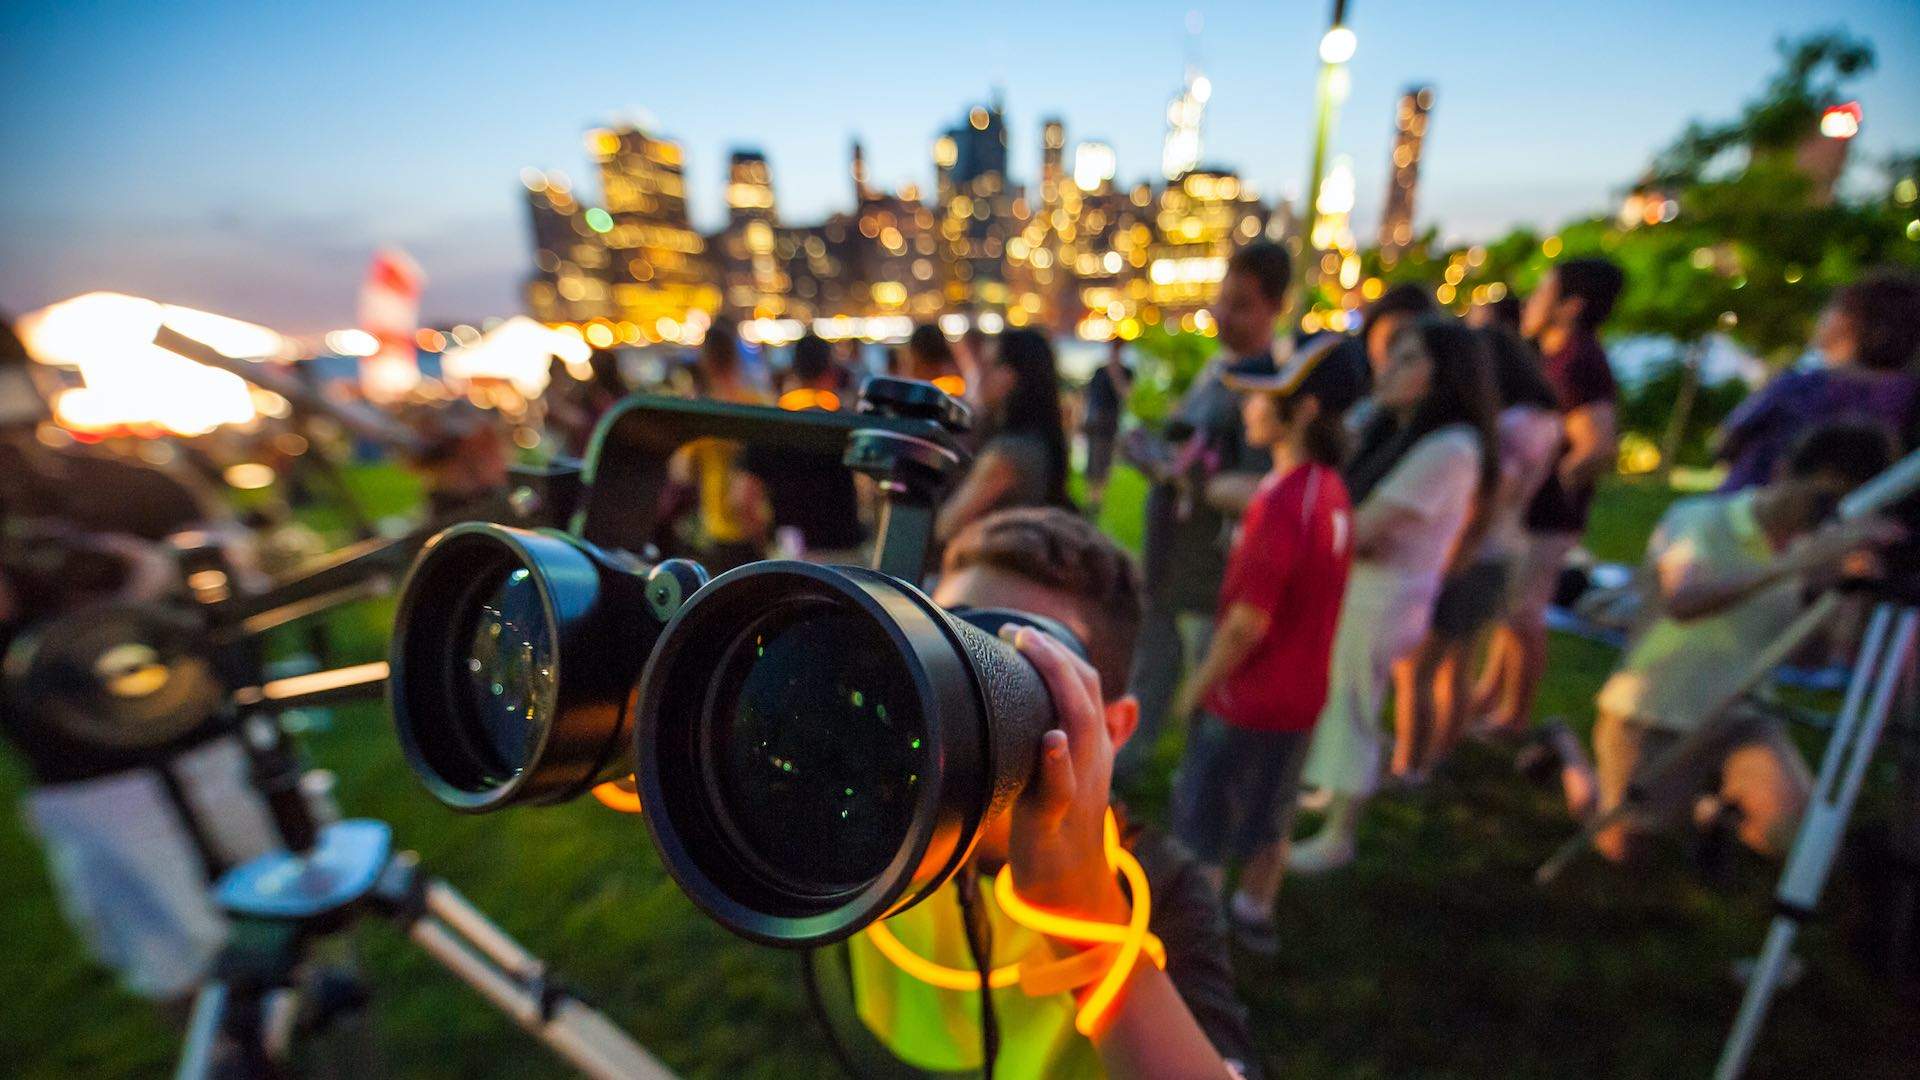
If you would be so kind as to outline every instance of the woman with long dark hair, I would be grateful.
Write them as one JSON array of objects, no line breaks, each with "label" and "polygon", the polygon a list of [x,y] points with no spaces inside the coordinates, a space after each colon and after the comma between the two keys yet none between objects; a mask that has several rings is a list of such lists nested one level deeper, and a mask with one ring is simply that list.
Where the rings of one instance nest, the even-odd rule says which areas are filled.
[{"label": "woman with long dark hair", "polygon": [[1036,331],[1018,330],[1003,334],[997,354],[982,373],[979,400],[986,414],[982,447],[970,471],[939,512],[936,535],[943,540],[954,535],[967,524],[994,511],[1011,507],[1044,505],[1070,507],[1066,489],[1068,455],[1054,354],[1045,337]]},{"label": "woman with long dark hair", "polygon": [[1395,333],[1373,391],[1377,409],[1345,474],[1352,501],[1354,559],[1333,649],[1328,694],[1305,770],[1305,780],[1332,794],[1325,825],[1319,836],[1292,849],[1288,865],[1296,872],[1313,873],[1341,866],[1352,859],[1360,813],[1379,783],[1384,748],[1379,716],[1392,666],[1417,648],[1426,633],[1443,575],[1478,509],[1496,490],[1499,466],[1490,362],[1483,338],[1452,319],[1426,316]]},{"label": "woman with long dark hair", "polygon": [[1498,484],[1467,529],[1434,603],[1430,632],[1414,656],[1401,661],[1394,669],[1396,737],[1391,772],[1409,782],[1420,783],[1457,742],[1469,707],[1466,674],[1476,648],[1488,627],[1510,609],[1519,560],[1528,546],[1523,515],[1552,468],[1562,431],[1556,397],[1542,373],[1538,351],[1504,326],[1477,330],[1487,345],[1497,400]]}]

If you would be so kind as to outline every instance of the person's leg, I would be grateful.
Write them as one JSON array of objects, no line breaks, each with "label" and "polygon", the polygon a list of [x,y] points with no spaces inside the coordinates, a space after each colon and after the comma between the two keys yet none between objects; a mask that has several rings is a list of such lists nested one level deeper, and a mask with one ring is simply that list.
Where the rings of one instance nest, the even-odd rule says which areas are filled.
[{"label": "person's leg", "polygon": [[[1695,798],[1703,787],[1703,779],[1721,758],[1710,746],[1677,761],[1672,752],[1685,738],[1680,734],[1602,713],[1593,732],[1594,762],[1591,772],[1597,812],[1605,814],[1632,798],[1635,809],[1632,819],[1617,822],[1595,836],[1595,848],[1615,863],[1631,862],[1644,851],[1647,839],[1656,831],[1687,821]],[[1651,770],[1655,765],[1664,766],[1656,776]]]},{"label": "person's leg", "polygon": [[1435,683],[1446,643],[1430,634],[1412,656],[1397,661],[1392,668],[1394,695],[1395,742],[1389,768],[1395,777],[1408,778],[1423,770],[1435,723]]},{"label": "person's leg", "polygon": [[1515,654],[1512,642],[1513,633],[1508,620],[1512,618],[1513,608],[1493,629],[1482,668],[1474,687],[1470,709],[1473,717],[1478,721],[1486,721],[1490,726],[1499,720],[1507,686],[1513,681],[1510,669]]},{"label": "person's leg", "polygon": [[1464,726],[1467,703],[1465,672],[1472,649],[1470,643],[1450,641],[1443,644],[1432,682],[1434,705],[1434,726],[1422,756],[1417,759],[1417,769],[1431,773],[1449,755],[1457,744]]},{"label": "person's leg", "polygon": [[1578,545],[1578,534],[1550,534],[1536,537],[1529,549],[1528,592],[1514,618],[1509,620],[1517,655],[1512,665],[1512,681],[1495,719],[1495,726],[1504,730],[1523,730],[1531,724],[1533,706],[1547,663],[1548,639],[1546,615],[1567,556]]},{"label": "person's leg", "polygon": [[1776,725],[1770,725],[1763,736],[1739,744],[1728,753],[1721,770],[1720,799],[1739,811],[1738,835],[1742,843],[1765,856],[1781,857],[1790,849],[1812,790],[1813,777],[1797,750]]},{"label": "person's leg", "polygon": [[1203,874],[1218,892],[1224,886],[1224,860],[1232,813],[1230,798],[1233,760],[1227,726],[1217,718],[1204,713],[1194,718],[1194,727],[1174,779],[1171,814],[1175,835],[1201,865]]},{"label": "person's leg", "polygon": [[1184,666],[1183,645],[1174,610],[1166,605],[1149,605],[1143,616],[1137,639],[1136,657],[1128,692],[1139,702],[1139,724],[1134,734],[1120,753],[1116,766],[1116,776],[1128,778],[1151,756],[1167,713],[1171,709]]},{"label": "person's leg", "polygon": [[1273,925],[1272,908],[1286,868],[1292,829],[1298,805],[1300,775],[1310,740],[1310,731],[1274,733],[1267,737],[1266,758],[1269,768],[1264,780],[1272,783],[1267,798],[1259,808],[1263,829],[1259,842],[1244,859],[1237,887],[1227,906],[1241,944],[1255,953],[1270,954],[1278,949],[1278,937]]}]

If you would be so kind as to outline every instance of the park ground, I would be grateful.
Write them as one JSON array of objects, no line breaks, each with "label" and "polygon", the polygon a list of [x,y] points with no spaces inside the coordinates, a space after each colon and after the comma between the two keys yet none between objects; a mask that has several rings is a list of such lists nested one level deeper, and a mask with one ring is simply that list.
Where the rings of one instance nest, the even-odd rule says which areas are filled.
[{"label": "park ground", "polygon": [[[1730,966],[1757,950],[1768,917],[1773,869],[1757,860],[1737,864],[1728,884],[1703,884],[1677,852],[1630,876],[1587,858],[1549,889],[1532,884],[1531,871],[1571,830],[1552,793],[1521,781],[1500,752],[1471,744],[1428,789],[1384,798],[1369,813],[1356,866],[1324,878],[1288,882],[1278,905],[1283,947],[1274,959],[1235,956],[1238,977],[1270,1075],[1289,1077],[1696,1077],[1708,1074],[1739,997]],[[591,802],[482,817],[453,815],[429,800],[404,767],[382,708],[372,705],[337,710],[307,741],[315,764],[335,771],[345,813],[389,820],[404,843],[681,1074],[708,1078],[833,1075],[828,1049],[809,1014],[794,957],[733,938],[698,914],[666,876],[640,823]],[[0,761],[0,1072],[19,1077],[157,1076],[170,1070],[178,1035],[91,963],[58,914],[40,853],[20,819],[21,772]],[[1805,935],[1806,976],[1779,997],[1756,1061],[1756,1075],[1784,1077],[1910,1077],[1920,1049],[1917,1015],[1864,966],[1857,909],[1868,877],[1844,862],[1827,907],[1842,914]],[[562,1074],[543,1049],[385,926],[366,925],[357,940],[376,989],[379,1045],[392,1075],[411,1077],[524,1077]],[[1615,483],[1603,493],[1588,546],[1602,559],[1632,561],[1672,493],[1654,481]],[[1612,651],[1586,640],[1557,635],[1541,711],[1565,716],[1584,732]],[[381,655],[390,605],[372,604],[337,615],[328,630],[342,662]],[[1138,543],[1139,477],[1118,477],[1103,523],[1125,543]],[[402,513],[417,494],[393,473],[373,470],[355,478],[377,512]],[[1179,757],[1179,731],[1156,747],[1159,780],[1133,798],[1134,813],[1164,821],[1166,776]],[[1887,778],[1881,763],[1862,818],[1884,813]],[[1819,734],[1803,731],[1808,750],[1818,752]]]}]

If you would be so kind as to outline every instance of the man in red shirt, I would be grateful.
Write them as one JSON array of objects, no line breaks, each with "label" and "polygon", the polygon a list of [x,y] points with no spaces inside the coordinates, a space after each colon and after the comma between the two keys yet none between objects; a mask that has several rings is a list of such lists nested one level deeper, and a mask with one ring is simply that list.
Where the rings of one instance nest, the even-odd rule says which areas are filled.
[{"label": "man in red shirt", "polygon": [[1269,911],[1279,886],[1301,768],[1327,693],[1329,661],[1351,558],[1351,521],[1347,492],[1337,470],[1346,437],[1342,413],[1362,395],[1366,375],[1331,335],[1300,349],[1276,372],[1268,360],[1228,371],[1225,385],[1244,394],[1242,412],[1248,444],[1271,451],[1273,463],[1249,502],[1234,543],[1219,600],[1218,620],[1207,655],[1178,698],[1178,714],[1195,716],[1187,751],[1175,783],[1173,820],[1177,834],[1220,886],[1227,858],[1243,863],[1239,886],[1227,908],[1236,936],[1250,951],[1272,952],[1277,943]]}]

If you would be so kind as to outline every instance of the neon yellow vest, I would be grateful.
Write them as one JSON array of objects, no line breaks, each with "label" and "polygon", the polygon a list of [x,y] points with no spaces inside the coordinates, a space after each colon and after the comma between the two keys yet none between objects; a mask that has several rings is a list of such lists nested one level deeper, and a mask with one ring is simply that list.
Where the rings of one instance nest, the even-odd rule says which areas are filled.
[{"label": "neon yellow vest", "polygon": [[[980,994],[976,991],[950,991],[931,986],[896,967],[861,934],[848,941],[855,1007],[861,1021],[889,1051],[911,1066],[930,1071],[977,1070],[981,1065]],[[1094,1046],[1074,1028],[1076,1004],[1070,993],[1034,999],[1015,986],[991,991],[1000,1038],[996,1074],[1005,1077],[1098,1078],[1106,1075]],[[945,886],[917,906],[887,921],[887,926],[906,947],[936,963],[968,971],[974,968],[955,889]],[[992,887],[982,887],[980,897],[992,929],[992,967],[1013,963],[1044,942],[1044,937],[1007,919],[992,898]]]}]

